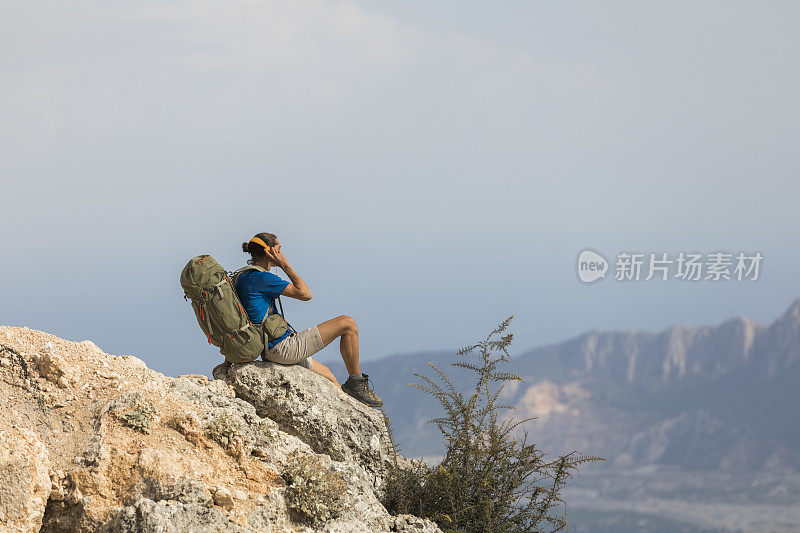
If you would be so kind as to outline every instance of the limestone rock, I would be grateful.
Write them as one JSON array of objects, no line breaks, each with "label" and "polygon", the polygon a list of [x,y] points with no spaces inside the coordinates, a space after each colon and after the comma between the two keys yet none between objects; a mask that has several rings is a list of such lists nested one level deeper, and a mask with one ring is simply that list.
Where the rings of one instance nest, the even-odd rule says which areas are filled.
[{"label": "limestone rock", "polygon": [[37,355],[36,361],[43,376],[49,381],[56,383],[65,376],[65,364],[62,358],[55,351],[51,342],[48,342]]},{"label": "limestone rock", "polygon": [[214,492],[214,503],[219,506],[223,508],[228,510],[233,509],[234,505],[234,500],[232,495],[230,491],[223,487]]},{"label": "limestone rock", "polygon": [[116,517],[110,526],[106,526],[105,531],[120,533],[193,533],[218,532],[233,533],[249,533],[251,530],[233,523],[217,508],[194,504],[158,502],[143,498],[124,508]]},{"label": "limestone rock", "polygon": [[410,533],[435,533],[440,531],[438,527],[434,522],[411,515],[399,515],[393,518],[394,523],[392,527],[391,531]]},{"label": "limestone rock", "polygon": [[[0,367],[0,395],[13,407],[0,411],[0,528],[28,531],[75,532],[254,532],[271,531],[342,532],[439,531],[420,519],[391,517],[379,500],[386,465],[394,457],[385,442],[385,430],[380,412],[362,405],[306,369],[265,364],[235,365],[227,382],[193,374],[172,379],[150,370],[136,357],[107,355],[91,342],[74,343],[32,329],[0,326],[0,354],[8,362]],[[330,480],[341,490],[336,512],[326,512],[326,493],[293,476],[299,464],[313,465],[312,478]]]},{"label": "limestone rock", "polygon": [[[238,396],[254,406],[258,415],[275,421],[280,430],[299,437],[317,453],[326,454],[336,461],[354,462],[363,467],[370,476],[373,488],[380,493],[389,464],[395,459],[388,437],[384,420],[380,411],[364,405],[332,385],[327,379],[298,365],[283,365],[270,362],[256,362],[234,365],[222,376],[232,387]],[[405,458],[396,457],[403,464],[409,463]]]},{"label": "limestone rock", "polygon": [[39,531],[47,502],[51,489],[51,480],[49,475],[50,463],[48,451],[32,430],[9,425],[0,425],[0,530],[27,532]]}]

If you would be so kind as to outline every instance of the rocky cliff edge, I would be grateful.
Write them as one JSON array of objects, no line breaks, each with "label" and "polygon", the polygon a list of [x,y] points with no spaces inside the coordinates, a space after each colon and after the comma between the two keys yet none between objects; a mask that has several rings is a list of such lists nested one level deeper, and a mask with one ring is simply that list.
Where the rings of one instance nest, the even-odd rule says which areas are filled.
[{"label": "rocky cliff edge", "polygon": [[394,461],[407,468],[412,462],[393,453],[381,413],[361,404],[334,387],[326,379],[301,367],[259,362],[237,365],[214,381],[198,374],[171,378],[149,369],[138,357],[107,355],[90,341],[72,342],[29,328],[0,326],[0,519],[0,531],[203,532],[295,531],[346,532],[393,531],[438,532],[434,523],[409,515],[391,516],[381,503],[389,464]]}]

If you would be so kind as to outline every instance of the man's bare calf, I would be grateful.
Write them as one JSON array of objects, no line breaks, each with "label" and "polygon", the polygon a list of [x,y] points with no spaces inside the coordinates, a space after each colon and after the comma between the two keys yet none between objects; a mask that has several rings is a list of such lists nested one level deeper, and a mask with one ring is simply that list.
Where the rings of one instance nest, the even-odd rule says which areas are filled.
[{"label": "man's bare calf", "polygon": [[359,350],[358,329],[355,321],[351,316],[343,315],[317,325],[323,342],[323,348],[335,339],[340,336],[340,349],[341,355],[350,375],[344,384],[340,385],[327,367],[312,359],[312,370],[324,376],[346,393],[367,405],[373,407],[380,407],[384,403],[374,392],[368,382],[368,376],[361,373],[359,362]]},{"label": "man's bare calf", "polygon": [[[340,344],[340,353],[350,375],[358,374],[361,372],[359,364],[359,348],[358,329],[355,320],[351,317],[347,315],[342,315],[324,322],[318,325],[319,332],[323,342],[323,347],[329,344],[338,337],[341,337]],[[332,373],[326,366],[312,359],[312,370],[324,376],[329,379],[338,386],[339,385]],[[315,368],[319,365],[319,369]]]}]

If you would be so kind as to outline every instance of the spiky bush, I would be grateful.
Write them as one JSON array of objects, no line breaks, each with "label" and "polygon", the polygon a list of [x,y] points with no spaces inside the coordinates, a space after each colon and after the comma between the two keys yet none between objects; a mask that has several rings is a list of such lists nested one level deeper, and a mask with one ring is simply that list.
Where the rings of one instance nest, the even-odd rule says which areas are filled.
[{"label": "spiky bush", "polygon": [[[506,319],[481,342],[459,349],[458,360],[450,365],[475,373],[476,378],[474,391],[468,396],[457,390],[446,374],[429,362],[435,377],[413,373],[420,381],[410,385],[438,399],[446,415],[428,422],[437,426],[444,438],[447,454],[437,467],[418,466],[412,469],[395,469],[390,474],[387,489],[387,501],[392,513],[410,513],[435,520],[444,531],[479,532],[563,531],[567,529],[566,504],[559,494],[579,464],[606,459],[574,452],[548,462],[533,443],[529,443],[527,430],[523,429],[522,439],[516,437],[519,428],[534,417],[516,421],[499,417],[502,411],[516,407],[500,403],[499,399],[506,381],[523,381],[519,376],[497,370],[501,365],[510,361],[508,350],[513,338],[511,333],[504,334],[514,316]],[[477,355],[478,361],[469,360],[470,355]],[[563,512],[557,513],[559,504],[563,504]]]}]

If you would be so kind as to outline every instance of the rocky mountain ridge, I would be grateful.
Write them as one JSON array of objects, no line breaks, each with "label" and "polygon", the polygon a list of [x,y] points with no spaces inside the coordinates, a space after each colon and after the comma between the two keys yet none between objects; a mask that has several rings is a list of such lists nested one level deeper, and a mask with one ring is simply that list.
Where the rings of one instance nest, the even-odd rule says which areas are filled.
[{"label": "rocky mountain ridge", "polygon": [[769,325],[759,324],[745,317],[735,317],[715,326],[674,326],[657,333],[638,331],[589,332],[564,342],[535,349],[515,358],[515,367],[529,373],[543,368],[542,362],[551,363],[564,372],[564,378],[572,379],[587,378],[602,379],[621,384],[633,384],[644,387],[659,388],[687,379],[713,380],[742,367],[747,367],[754,377],[765,379],[773,378],[785,369],[797,364],[800,360],[800,299],[796,299],[782,315]]}]

